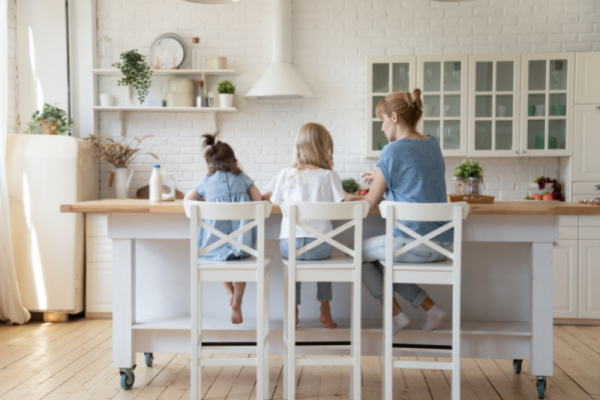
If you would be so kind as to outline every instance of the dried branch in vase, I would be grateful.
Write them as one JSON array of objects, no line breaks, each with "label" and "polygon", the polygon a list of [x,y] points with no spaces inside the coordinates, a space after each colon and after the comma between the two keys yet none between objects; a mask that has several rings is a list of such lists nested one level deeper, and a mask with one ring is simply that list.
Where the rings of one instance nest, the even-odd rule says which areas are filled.
[{"label": "dried branch in vase", "polygon": [[[134,137],[128,142],[121,142],[108,137],[102,137],[92,134],[83,140],[88,140],[91,144],[96,157],[111,164],[116,168],[127,168],[141,149],[140,145],[145,138],[153,137],[153,135],[148,135],[141,138]],[[156,154],[149,152],[139,154],[148,154],[156,159],[160,158]]]}]

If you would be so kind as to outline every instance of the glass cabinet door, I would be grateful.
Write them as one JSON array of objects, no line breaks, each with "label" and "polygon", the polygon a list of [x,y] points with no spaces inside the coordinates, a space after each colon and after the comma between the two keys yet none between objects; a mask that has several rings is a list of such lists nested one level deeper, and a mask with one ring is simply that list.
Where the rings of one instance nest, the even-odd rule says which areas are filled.
[{"label": "glass cabinet door", "polygon": [[421,133],[435,137],[439,141],[442,152],[445,156],[465,156],[467,152],[466,142],[467,132],[466,122],[467,110],[467,75],[468,65],[466,56],[424,56],[418,58],[417,87],[421,88],[424,107]]},{"label": "glass cabinet door", "polygon": [[574,54],[557,54],[555,55],[529,55],[523,57],[523,87],[522,106],[521,110],[524,116],[522,125],[521,148],[523,154],[536,155],[568,155],[572,154],[571,143],[572,139],[571,128],[572,100],[574,72]]},{"label": "glass cabinet door", "polygon": [[382,126],[382,121],[376,116],[376,108],[379,102],[388,94],[398,91],[410,91],[415,85],[415,78],[416,74],[414,57],[372,57],[367,59],[367,102],[366,106],[367,114],[367,157],[379,157],[381,151],[388,142],[384,134],[381,130]]},{"label": "glass cabinet door", "polygon": [[470,108],[469,155],[486,156],[514,155],[519,154],[519,131],[519,126],[520,56],[472,56],[470,60],[470,68],[471,72],[469,85],[470,89],[469,100]]}]

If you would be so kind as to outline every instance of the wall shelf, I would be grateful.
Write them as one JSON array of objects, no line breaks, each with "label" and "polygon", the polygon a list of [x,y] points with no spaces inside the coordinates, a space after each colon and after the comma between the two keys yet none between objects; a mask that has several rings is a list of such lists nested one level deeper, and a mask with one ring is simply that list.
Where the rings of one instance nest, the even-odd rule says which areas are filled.
[{"label": "wall shelf", "polygon": [[[185,75],[199,75],[220,76],[235,75],[236,71],[232,69],[217,70],[197,69],[151,69],[153,76],[162,76]],[[92,72],[94,75],[107,76],[118,76],[122,75],[120,69],[93,69]]]}]

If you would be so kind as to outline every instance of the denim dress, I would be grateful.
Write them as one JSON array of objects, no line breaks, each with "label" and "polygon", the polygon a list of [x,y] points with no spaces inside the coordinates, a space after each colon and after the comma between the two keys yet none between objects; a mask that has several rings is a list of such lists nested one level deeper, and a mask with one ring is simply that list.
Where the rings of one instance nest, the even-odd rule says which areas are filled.
[{"label": "denim dress", "polygon": [[[229,202],[234,203],[251,201],[247,191],[249,187],[253,184],[253,180],[243,172],[237,175],[230,172],[217,171],[212,174],[205,177],[194,189],[206,202]],[[220,261],[234,258],[244,258],[249,257],[249,254],[230,244],[226,243],[199,258]],[[232,221],[214,220],[202,219],[205,223],[226,234],[229,234],[239,229],[250,221]],[[204,248],[219,240],[218,237],[204,229],[199,228],[199,248]],[[256,229],[252,229],[236,237],[236,240],[254,249],[256,235]]]}]

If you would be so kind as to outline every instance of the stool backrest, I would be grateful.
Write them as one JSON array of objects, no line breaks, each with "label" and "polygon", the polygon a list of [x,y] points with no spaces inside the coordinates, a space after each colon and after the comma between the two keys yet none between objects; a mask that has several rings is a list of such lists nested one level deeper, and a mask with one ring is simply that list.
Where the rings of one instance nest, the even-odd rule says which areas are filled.
[{"label": "stool backrest", "polygon": [[[416,240],[394,252],[392,258],[409,251],[414,248],[422,244],[440,253],[453,260],[457,257],[460,257],[460,245],[462,241],[462,220],[467,217],[469,210],[469,204],[465,202],[447,203],[410,203],[383,201],[379,206],[382,217],[386,219],[386,236],[391,244],[385,246],[388,250],[392,248],[394,226]],[[447,223],[425,235],[421,235],[403,224],[399,220],[407,221],[434,222],[442,221]],[[450,252],[432,241],[436,237],[440,234],[454,227],[454,252]]]},{"label": "stool backrest", "polygon": [[[284,203],[281,207],[283,215],[289,219],[289,231],[290,251],[289,258],[290,262],[294,262],[297,257],[323,243],[327,243],[354,258],[360,262],[362,251],[362,222],[368,213],[369,205],[366,201],[357,201],[355,202],[316,202]],[[337,228],[331,232],[324,234],[315,230],[304,222],[306,220],[350,220]],[[296,230],[297,226],[314,235],[317,239],[313,242],[293,252],[292,249],[295,248]],[[334,238],[341,233],[350,229],[354,226],[354,249],[349,248]]]},{"label": "stool backrest", "polygon": [[[192,260],[209,252],[227,243],[239,248],[258,259],[260,262],[264,261],[264,232],[265,218],[269,217],[273,205],[268,201],[252,202],[226,203],[222,202],[189,201],[185,200],[184,205],[186,215],[190,220],[190,237],[192,245]],[[229,234],[224,233],[207,224],[204,220],[249,220],[242,227]],[[201,227],[220,239],[204,248],[198,250],[198,228]],[[236,237],[255,227],[257,228],[256,249],[253,249],[242,243],[236,240]]]}]

